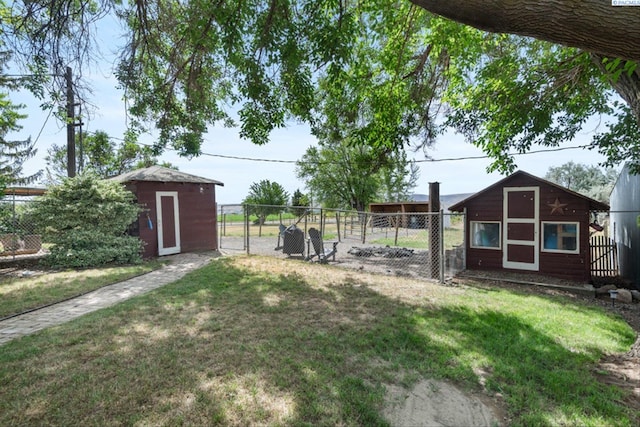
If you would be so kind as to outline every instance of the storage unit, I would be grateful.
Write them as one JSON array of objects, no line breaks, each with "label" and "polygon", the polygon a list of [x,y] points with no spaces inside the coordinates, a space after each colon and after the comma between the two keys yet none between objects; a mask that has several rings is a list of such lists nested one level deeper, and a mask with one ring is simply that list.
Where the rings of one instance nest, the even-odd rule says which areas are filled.
[{"label": "storage unit", "polygon": [[466,212],[466,269],[526,271],[584,282],[591,281],[589,237],[591,217],[594,212],[608,211],[608,205],[522,171],[518,171],[489,187],[449,207],[450,211]]},{"label": "storage unit", "polygon": [[143,209],[138,219],[130,228],[130,234],[138,236],[144,241],[143,257],[147,258],[178,253],[218,249],[216,200],[215,195],[215,187],[224,185],[219,181],[188,174],[175,170],[158,166],[135,170],[118,176],[111,179],[121,182],[132,192]]},{"label": "storage unit", "polygon": [[[430,206],[429,202],[391,202],[387,203],[370,203],[369,210],[372,215],[372,223],[373,227],[394,227],[397,225],[402,228],[426,228],[428,223],[428,212],[430,212]],[[395,224],[398,219],[399,224]]]}]

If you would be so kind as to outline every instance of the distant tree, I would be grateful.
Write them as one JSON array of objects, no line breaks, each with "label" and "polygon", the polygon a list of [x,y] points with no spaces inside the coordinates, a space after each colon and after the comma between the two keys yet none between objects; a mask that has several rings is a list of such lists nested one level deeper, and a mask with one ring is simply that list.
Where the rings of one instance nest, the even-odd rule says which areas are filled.
[{"label": "distant tree", "polygon": [[[151,166],[159,163],[153,152],[153,148],[149,147],[138,145],[131,136],[127,135],[121,144],[116,144],[112,138],[105,132],[99,130],[92,134],[82,135],[76,135],[76,140],[79,144],[76,150],[76,163],[81,171],[92,171],[100,177],[106,178],[118,175],[138,168]],[[58,182],[67,175],[67,153],[66,146],[59,146],[54,144],[48,150],[48,154],[46,158],[48,181],[53,182]]]},{"label": "distant tree", "polygon": [[249,214],[255,214],[258,218],[258,223],[260,227],[259,232],[261,236],[261,230],[267,216],[273,214],[277,214],[284,211],[289,199],[289,193],[278,183],[267,180],[263,180],[252,184],[250,187],[249,193],[242,203]]},{"label": "distant tree", "polygon": [[292,208],[291,209],[292,213],[298,217],[302,216],[306,212],[306,208],[310,206],[310,199],[307,195],[303,193],[298,189],[296,189],[292,196],[291,201]]},{"label": "distant tree", "polygon": [[44,261],[48,265],[60,268],[81,268],[112,264],[127,264],[140,262],[142,244],[138,238],[126,235],[127,228],[136,219],[140,209],[134,202],[134,195],[117,182],[101,179],[92,173],[84,173],[72,178],[64,178],[61,184],[51,186],[45,195],[32,204],[33,209],[30,214],[46,241],[52,243],[50,253]]},{"label": "distant tree", "polygon": [[317,147],[310,147],[296,165],[297,176],[305,181],[306,185],[324,206],[335,208],[345,208],[365,211],[369,203],[391,196],[394,200],[415,187],[417,168],[411,167],[404,154],[394,154],[382,156],[369,146],[361,145],[356,146],[343,142],[330,143],[326,142]]},{"label": "distant tree", "polygon": [[390,160],[390,165],[381,169],[382,181],[383,200],[389,202],[398,202],[410,200],[412,191],[416,186],[420,175],[420,171],[418,165],[408,160],[405,152],[400,152]]},{"label": "distant tree", "polygon": [[550,167],[544,178],[571,190],[604,202],[608,202],[609,195],[617,178],[617,172],[613,169],[606,169],[603,171],[600,167],[581,164],[570,161],[558,167]]}]

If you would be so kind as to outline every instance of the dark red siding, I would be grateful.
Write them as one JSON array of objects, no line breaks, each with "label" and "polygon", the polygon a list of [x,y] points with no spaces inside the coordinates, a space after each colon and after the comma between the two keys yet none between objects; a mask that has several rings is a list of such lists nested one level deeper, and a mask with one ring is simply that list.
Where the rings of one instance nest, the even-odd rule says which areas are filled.
[{"label": "dark red siding", "polygon": [[[175,191],[178,195],[181,252],[189,252],[218,249],[217,236],[217,221],[214,184],[182,183],[137,181],[126,183],[127,188],[135,194],[138,202],[144,210],[139,217],[139,234],[145,245],[143,251],[143,258],[150,258],[158,256],[156,192],[161,191]],[[167,236],[163,236],[167,247]],[[167,209],[162,210],[166,215]],[[151,220],[151,229],[148,221]]]},{"label": "dark red siding", "polygon": [[[539,187],[539,233],[538,238],[540,246],[539,263],[539,274],[587,282],[590,278],[589,228],[590,205],[588,199],[549,184],[542,180],[534,179],[528,174],[514,176],[505,180],[503,185],[493,186],[461,203],[467,211],[467,230],[471,229],[470,225],[471,221],[499,221],[503,226],[503,187]],[[543,252],[542,232],[543,221],[560,222],[579,222],[579,254]],[[501,250],[470,248],[470,235],[467,239],[467,269],[503,270],[504,235],[501,235]],[[509,207],[509,217],[531,218],[532,197],[526,197],[526,193],[532,196],[533,192],[523,192],[508,193],[511,200]],[[532,224],[511,224],[508,237],[519,240],[532,233]],[[533,258],[533,247],[522,246],[522,251],[510,252],[511,261],[531,262]]]}]

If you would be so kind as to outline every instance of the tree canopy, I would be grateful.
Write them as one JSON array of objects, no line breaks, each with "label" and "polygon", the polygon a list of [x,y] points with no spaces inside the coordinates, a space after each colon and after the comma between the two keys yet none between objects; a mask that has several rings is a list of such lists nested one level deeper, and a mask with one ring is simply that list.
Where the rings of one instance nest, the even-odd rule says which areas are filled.
[{"label": "tree canopy", "polygon": [[408,201],[410,191],[415,187],[419,174],[416,165],[408,161],[404,153],[396,154],[380,159],[372,148],[366,145],[353,145],[346,141],[338,142],[325,142],[318,147],[309,147],[302,159],[296,163],[296,175],[305,181],[306,186],[313,195],[314,201],[321,203],[326,207],[353,209],[360,211],[367,210],[369,203],[379,201]]},{"label": "tree canopy", "polygon": [[301,217],[306,213],[309,207],[311,207],[311,201],[308,195],[303,193],[300,189],[296,189],[291,197],[291,206],[290,210],[295,216]]},{"label": "tree canopy", "polygon": [[[76,152],[76,163],[80,172],[85,171],[90,171],[102,178],[109,178],[137,168],[147,167],[157,164],[157,159],[153,154],[151,147],[138,145],[132,138],[126,137],[121,143],[116,143],[106,132],[98,130],[94,134],[76,135],[76,141],[79,141],[79,146]],[[48,180],[52,182],[60,182],[67,174],[67,155],[66,146],[64,147],[53,144],[49,149],[46,157]],[[164,164],[165,167],[172,167],[168,164]]]},{"label": "tree canopy", "polygon": [[[407,2],[313,0],[225,1],[218,2],[149,0],[125,3],[102,0],[91,3],[62,0],[55,2],[17,0],[2,9],[8,18],[2,21],[3,36],[31,70],[50,73],[54,85],[62,65],[72,62],[85,63],[95,56],[94,25],[107,15],[124,23],[126,44],[121,49],[117,73],[139,127],[153,126],[160,131],[157,150],[169,145],[185,155],[198,155],[207,126],[217,122],[234,125],[236,110],[241,136],[261,145],[267,142],[271,131],[295,119],[318,125],[332,124],[335,132],[341,119],[350,122],[352,143],[371,145],[384,155],[412,144],[427,148],[445,128],[461,132],[497,161],[492,168],[507,171],[515,167],[509,153],[529,150],[533,144],[555,146],[574,136],[590,116],[605,114],[614,120],[592,142],[614,162],[627,157],[638,163],[639,71],[629,59],[637,59],[637,54],[586,48],[608,29],[610,9],[597,4],[571,11],[578,19],[547,22],[557,12],[561,17],[570,2],[519,2],[499,13],[497,9],[506,1],[453,2],[468,19],[436,10],[438,2],[413,0],[419,7]],[[590,22],[586,46],[532,31],[516,31],[529,18],[541,28],[569,34],[583,22]],[[487,33],[428,13],[423,7],[470,24],[489,30],[508,31],[574,46],[568,48],[525,37]],[[623,8],[615,8],[615,21],[621,15],[630,26],[623,28],[635,37],[639,17]],[[620,156],[608,141],[626,135],[630,144]],[[545,12],[535,21],[523,11]],[[326,106],[341,100],[333,116]],[[612,104],[616,92],[627,105]]]},{"label": "tree canopy", "polygon": [[261,226],[265,221],[268,215],[280,213],[284,210],[289,200],[289,194],[281,184],[266,179],[251,184],[248,194],[242,202],[249,214],[254,214],[258,216],[258,222]]},{"label": "tree canopy", "polygon": [[550,167],[544,178],[571,190],[588,196],[597,200],[608,203],[609,197],[618,176],[618,172],[611,168],[603,170],[597,166],[581,164],[573,162],[569,162],[557,167]]}]

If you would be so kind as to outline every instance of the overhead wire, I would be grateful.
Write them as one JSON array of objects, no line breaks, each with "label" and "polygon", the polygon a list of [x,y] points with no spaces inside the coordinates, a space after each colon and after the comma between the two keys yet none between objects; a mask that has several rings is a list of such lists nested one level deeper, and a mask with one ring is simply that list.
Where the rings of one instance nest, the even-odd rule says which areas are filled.
[{"label": "overhead wire", "polygon": [[[258,162],[276,163],[293,164],[302,163],[298,160],[293,160],[273,159],[217,154],[205,152],[202,152],[198,155],[203,156],[235,160]],[[412,161],[416,163],[431,163],[453,161],[475,160],[488,159],[492,156],[484,155],[479,155],[477,156],[451,157],[449,158],[433,158],[417,160]],[[561,151],[579,149],[587,149],[593,146],[590,144],[582,145],[567,147],[559,147],[544,149],[534,150],[522,153],[509,153],[508,156],[517,156]],[[140,145],[151,147],[154,145],[140,142]],[[123,139],[109,136],[109,138],[114,140],[123,141]],[[178,151],[172,148],[167,148],[169,151]]]},{"label": "overhead wire", "polygon": [[54,108],[54,106],[52,106],[49,110],[49,111],[45,120],[43,124],[38,133],[37,137],[35,139],[33,144],[35,145],[38,141],[44,130],[44,129],[46,126]]},{"label": "overhead wire", "polygon": [[[236,160],[252,161],[257,162],[287,163],[294,164],[299,163],[299,161],[295,160],[268,159],[226,155],[209,153],[202,152],[200,155]],[[477,160],[482,159],[488,159],[492,157],[485,155],[479,155],[477,156],[473,156],[457,157],[434,159],[435,158],[416,160],[412,161],[416,163],[431,163],[451,161]],[[580,146],[566,147],[559,147],[551,149],[546,149],[534,150],[523,153],[509,153],[510,156],[515,156],[544,153],[578,149],[585,149],[591,147],[591,145],[578,145]]]}]

